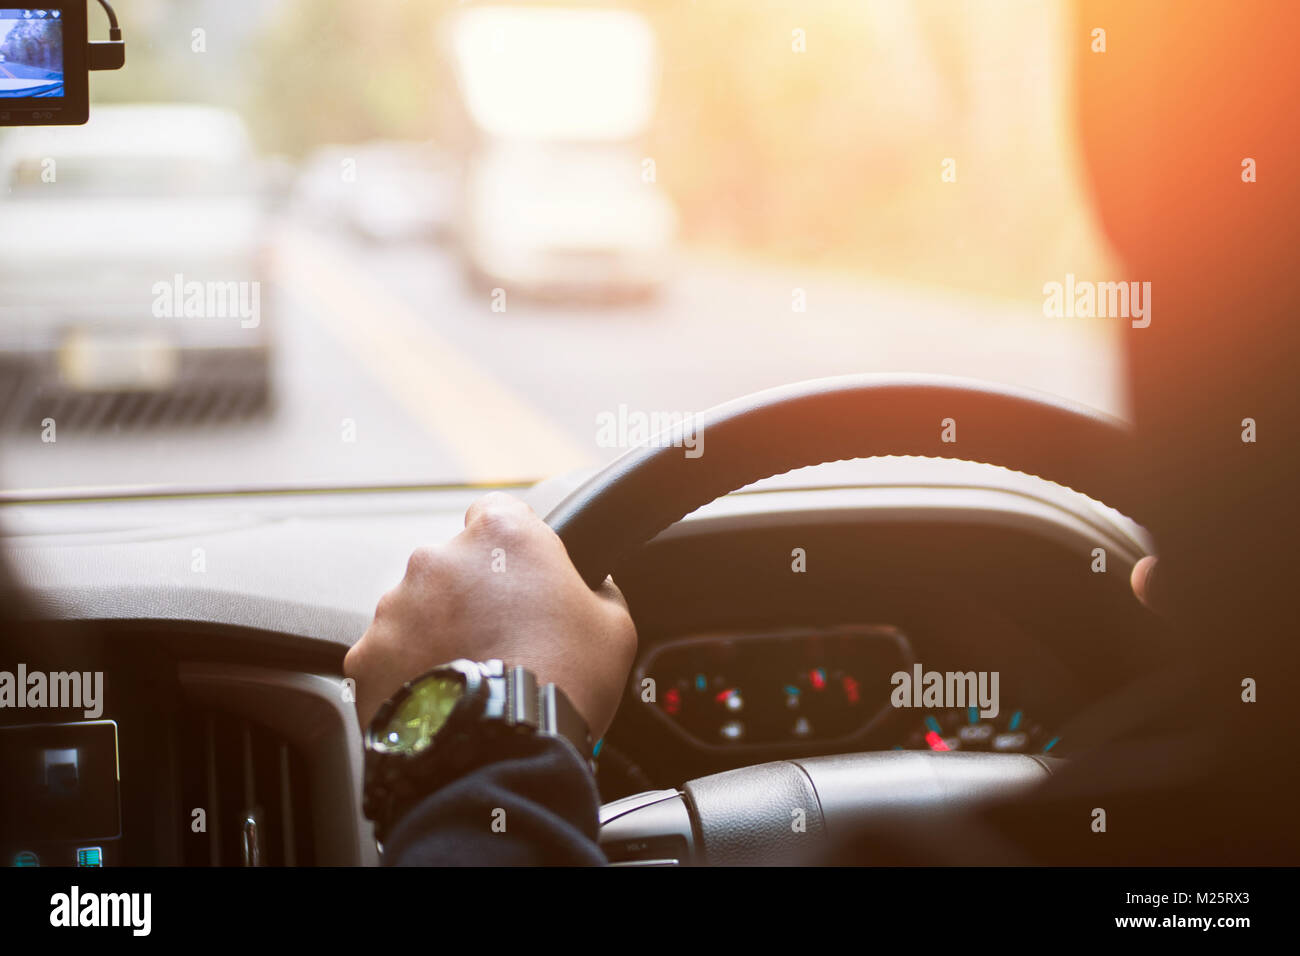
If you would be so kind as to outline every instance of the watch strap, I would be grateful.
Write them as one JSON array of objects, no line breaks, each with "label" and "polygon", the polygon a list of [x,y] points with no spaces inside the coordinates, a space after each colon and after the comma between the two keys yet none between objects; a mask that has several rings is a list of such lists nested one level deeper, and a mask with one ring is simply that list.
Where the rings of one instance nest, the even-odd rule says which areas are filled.
[{"label": "watch strap", "polygon": [[481,664],[490,689],[484,717],[501,721],[508,726],[524,727],[540,735],[565,739],[574,747],[582,760],[590,766],[593,759],[593,744],[586,724],[564,692],[554,684],[539,684],[535,675],[522,666],[510,666],[497,659]]}]

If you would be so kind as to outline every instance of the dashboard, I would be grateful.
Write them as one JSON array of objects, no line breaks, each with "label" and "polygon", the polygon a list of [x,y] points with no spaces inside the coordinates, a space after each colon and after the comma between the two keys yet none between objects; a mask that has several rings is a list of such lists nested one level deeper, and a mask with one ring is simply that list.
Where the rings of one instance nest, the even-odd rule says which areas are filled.
[{"label": "dashboard", "polygon": [[[600,749],[598,783],[605,802],[766,761],[886,750],[981,750],[1061,756],[1087,739],[1089,706],[1151,669],[1166,655],[1127,587],[1127,571],[1148,546],[1141,529],[1093,501],[1037,479],[963,462],[884,459],[801,470],[724,497],[677,523],[624,562],[615,573],[637,623],[640,650],[619,713]],[[4,554],[42,623],[25,634],[19,659],[28,669],[102,671],[105,691],[99,728],[85,727],[82,713],[0,711],[0,734],[37,723],[22,739],[24,786],[69,788],[60,819],[39,821],[0,840],[10,862],[25,853],[65,863],[96,847],[101,864],[374,864],[378,857],[369,825],[360,814],[361,736],[341,673],[342,656],[368,624],[376,599],[402,576],[411,549],[456,534],[476,489],[403,491],[20,502],[0,506]],[[520,490],[540,513],[567,490],[563,483]],[[1108,574],[1089,570],[1097,546],[1111,557]],[[118,759],[113,782],[105,770],[110,728]],[[203,574],[190,569],[196,546],[207,555]],[[791,567],[795,550],[806,556],[807,573]],[[925,697],[932,676],[944,694]]]}]

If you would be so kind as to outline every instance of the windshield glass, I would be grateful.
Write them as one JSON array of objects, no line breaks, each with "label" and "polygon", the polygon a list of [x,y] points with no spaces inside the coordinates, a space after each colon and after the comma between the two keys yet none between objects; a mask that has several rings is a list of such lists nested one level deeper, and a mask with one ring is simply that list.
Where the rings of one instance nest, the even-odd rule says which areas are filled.
[{"label": "windshield glass", "polygon": [[[157,486],[193,489],[524,482],[609,461],[661,424],[760,389],[821,376],[886,370],[949,373],[1036,388],[1124,416],[1117,320],[1054,308],[1049,290],[1117,274],[1091,213],[1071,111],[1071,57],[1086,52],[1062,4],[812,1],[491,6],[402,0],[131,0],[118,11],[128,49],[125,71],[91,74],[92,115],[85,127],[0,129],[0,482],[8,491]],[[25,54],[0,37],[0,77]],[[92,4],[91,38],[106,36],[106,25]]]}]

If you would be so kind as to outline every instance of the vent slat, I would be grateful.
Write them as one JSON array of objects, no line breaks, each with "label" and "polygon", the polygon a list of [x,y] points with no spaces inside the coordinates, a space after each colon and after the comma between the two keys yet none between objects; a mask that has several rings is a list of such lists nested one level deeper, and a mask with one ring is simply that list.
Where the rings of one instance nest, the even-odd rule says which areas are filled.
[{"label": "vent slat", "polygon": [[185,710],[178,724],[179,788],[185,801],[187,825],[195,808],[205,808],[206,832],[187,826],[182,844],[185,863],[213,865],[311,865],[314,858],[314,835],[306,763],[292,742],[254,720],[205,708]]},{"label": "vent slat", "polygon": [[296,846],[294,828],[294,809],[289,748],[287,744],[282,742],[279,746],[281,810],[283,846],[283,861],[285,866],[296,866]]},{"label": "vent slat", "polygon": [[205,750],[206,754],[207,806],[206,812],[210,852],[210,866],[221,866],[220,787],[218,779],[215,720],[212,714],[208,714],[205,721]]}]

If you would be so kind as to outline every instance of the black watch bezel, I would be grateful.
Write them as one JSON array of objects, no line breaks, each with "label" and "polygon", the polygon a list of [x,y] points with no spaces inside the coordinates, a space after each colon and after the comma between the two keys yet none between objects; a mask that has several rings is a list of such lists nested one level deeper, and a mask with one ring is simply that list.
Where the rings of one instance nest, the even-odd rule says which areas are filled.
[{"label": "black watch bezel", "polygon": [[406,682],[381,706],[365,729],[364,744],[366,752],[396,760],[416,761],[432,750],[433,746],[414,751],[390,750],[384,742],[384,732],[393,715],[410,696],[416,686],[432,678],[458,677],[464,689],[444,724],[435,737],[467,710],[475,710],[475,716],[483,714],[489,694],[485,675],[479,665],[467,660],[459,659],[434,668]]}]

